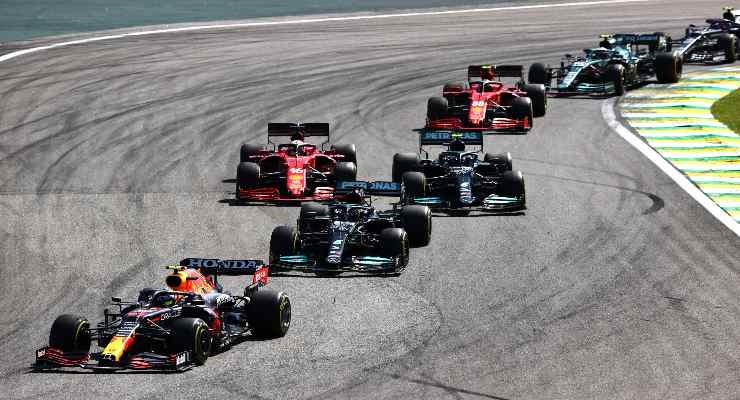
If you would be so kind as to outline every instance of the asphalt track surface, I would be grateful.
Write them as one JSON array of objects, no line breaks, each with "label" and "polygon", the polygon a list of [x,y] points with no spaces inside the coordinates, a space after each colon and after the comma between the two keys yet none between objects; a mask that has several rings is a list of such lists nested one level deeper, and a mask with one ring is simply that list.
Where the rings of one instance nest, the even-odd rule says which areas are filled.
[{"label": "asphalt track surface", "polygon": [[[230,194],[241,141],[264,142],[266,121],[331,121],[335,141],[358,144],[360,176],[389,179],[392,152],[414,150],[427,96],[437,93],[444,81],[463,78],[468,63],[557,61],[561,54],[595,44],[596,34],[612,31],[666,30],[677,36],[687,24],[717,14],[724,2],[683,0],[584,7],[264,27],[145,36],[62,48],[19,57],[0,65],[0,239],[2,278],[0,282],[0,383],[4,398],[150,398],[410,399],[648,399],[739,398],[740,287],[739,239],[602,122],[599,99],[553,99],[547,116],[527,136],[488,136],[488,150],[510,150],[526,179],[529,208],[523,216],[436,217],[431,246],[413,251],[409,269],[399,278],[348,278],[276,277],[270,284],[292,294],[294,322],[288,335],[280,340],[247,342],[209,359],[207,365],[183,374],[29,373],[35,349],[45,344],[51,322],[59,313],[72,312],[97,320],[110,295],[134,296],[140,288],[164,281],[161,266],[187,256],[233,258],[266,257],[269,234],[274,225],[294,222],[297,207],[236,207],[223,202]],[[226,287],[237,291],[244,283],[232,277]]]}]

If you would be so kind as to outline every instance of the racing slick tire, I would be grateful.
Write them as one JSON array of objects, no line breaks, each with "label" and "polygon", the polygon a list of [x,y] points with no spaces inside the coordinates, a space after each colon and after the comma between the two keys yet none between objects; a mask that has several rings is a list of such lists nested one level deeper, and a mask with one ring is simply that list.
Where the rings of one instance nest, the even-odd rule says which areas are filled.
[{"label": "racing slick tire", "polygon": [[299,237],[295,228],[286,225],[282,225],[274,228],[271,234],[269,249],[269,260],[271,265],[278,261],[280,256],[293,255],[297,253],[299,246]]},{"label": "racing slick tire", "polygon": [[400,219],[402,227],[407,233],[410,246],[415,247],[422,247],[428,245],[431,239],[432,223],[432,215],[429,207],[421,205],[409,205],[401,208],[400,215]]},{"label": "racing slick tire", "polygon": [[380,240],[381,254],[385,257],[391,258],[396,257],[398,258],[398,262],[396,266],[396,272],[406,267],[409,260],[409,248],[410,250],[408,235],[404,229],[398,228],[384,228],[380,234]]},{"label": "racing slick tire", "polygon": [[521,171],[508,171],[503,174],[503,177],[501,185],[502,189],[500,194],[504,196],[513,197],[521,197],[522,201],[523,207],[526,206],[525,188],[524,179]]},{"label": "racing slick tire", "polygon": [[285,336],[290,326],[291,318],[291,305],[290,300],[286,293],[264,288],[260,288],[250,296],[250,301],[246,308],[246,315],[248,323],[253,335],[263,338],[277,338]]},{"label": "racing slick tire", "polygon": [[239,189],[250,189],[258,187],[260,183],[260,176],[261,172],[258,164],[250,162],[243,162],[238,165],[236,183],[236,195],[239,199]]},{"label": "racing slick tire", "polygon": [[448,100],[442,97],[432,97],[428,99],[427,108],[427,118],[432,121],[444,118],[448,116]]},{"label": "racing slick tire", "polygon": [[613,83],[614,87],[615,95],[622,96],[625,92],[624,66],[620,64],[609,64],[606,69],[605,74],[608,81]]},{"label": "racing slick tire", "polygon": [[51,327],[49,338],[49,346],[66,352],[81,352],[88,353],[91,345],[90,325],[87,319],[69,314],[64,314],[57,317]]},{"label": "racing slick tire", "polygon": [[353,162],[339,162],[335,165],[334,174],[335,182],[347,182],[356,180],[357,170],[356,164]]},{"label": "racing slick tire", "polygon": [[186,351],[190,351],[192,361],[197,365],[204,365],[211,352],[212,341],[207,324],[201,318],[181,318],[174,321],[171,326],[170,335],[168,339],[169,346],[174,353]]},{"label": "racing slick tire", "polygon": [[470,87],[468,82],[462,81],[460,82],[447,82],[443,87],[443,92],[460,92],[464,91],[469,90]]},{"label": "racing slick tire", "polygon": [[530,98],[526,97],[518,97],[513,100],[512,105],[510,111],[512,119],[521,120],[528,119],[531,127],[533,120],[533,111],[532,102]]},{"label": "racing slick tire", "polygon": [[263,145],[247,144],[242,144],[240,151],[240,162],[248,162],[251,156],[257,154],[263,150]]},{"label": "racing slick tire", "polygon": [[332,147],[335,152],[343,156],[343,162],[351,162],[357,164],[356,147],[354,144],[340,144],[332,146]]},{"label": "racing slick tire", "polygon": [[409,198],[422,197],[426,197],[426,177],[423,173],[414,171],[404,172],[402,179],[402,191],[404,200]]},{"label": "racing slick tire", "polygon": [[302,220],[310,214],[311,218],[316,216],[320,217],[324,217],[329,215],[329,210],[328,206],[323,204],[312,202],[303,203],[300,210],[299,219]]},{"label": "racing slick tire", "polygon": [[393,158],[392,169],[392,178],[393,182],[401,182],[402,177],[405,172],[414,171],[418,170],[420,163],[420,159],[418,154],[414,153],[396,153]]},{"label": "racing slick tire", "polygon": [[513,171],[513,160],[511,154],[508,152],[502,154],[498,154],[484,153],[484,161],[491,164],[502,165],[504,166],[504,171]]},{"label": "racing slick tire", "polygon": [[547,107],[547,102],[546,89],[544,84],[526,84],[522,86],[522,90],[526,92],[528,97],[531,99],[533,112],[533,117],[541,117],[545,116]]},{"label": "racing slick tire", "polygon": [[654,62],[654,67],[657,79],[659,83],[675,83],[679,81],[681,77],[683,68],[683,58],[676,52],[671,53],[660,53],[656,54]]},{"label": "racing slick tire", "polygon": [[725,63],[733,63],[737,58],[737,38],[734,34],[725,33],[717,36],[717,46],[724,52],[725,58]]},{"label": "racing slick tire", "polygon": [[531,84],[539,84],[546,85],[550,83],[548,77],[548,73],[547,69],[545,65],[541,63],[534,63],[529,67],[528,74],[528,82]]}]

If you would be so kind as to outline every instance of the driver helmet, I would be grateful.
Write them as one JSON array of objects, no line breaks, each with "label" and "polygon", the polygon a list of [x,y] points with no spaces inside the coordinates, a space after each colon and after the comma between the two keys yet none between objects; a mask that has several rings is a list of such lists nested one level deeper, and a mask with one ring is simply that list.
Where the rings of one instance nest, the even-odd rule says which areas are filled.
[{"label": "driver helmet", "polygon": [[358,222],[362,220],[365,214],[365,209],[364,209],[360,207],[354,207],[349,210],[348,220],[355,222]]},{"label": "driver helmet", "polygon": [[346,203],[358,204],[362,204],[363,201],[365,197],[364,191],[361,189],[355,189],[351,191],[353,192],[348,193],[345,199]]},{"label": "driver helmet", "polygon": [[300,130],[296,132],[291,136],[291,142],[294,143],[297,141],[303,142],[305,138],[304,134]]},{"label": "driver helmet", "polygon": [[493,80],[495,76],[494,74],[493,67],[491,66],[483,66],[480,68],[481,78],[484,80]]},{"label": "driver helmet", "polygon": [[462,140],[458,139],[456,139],[451,142],[450,142],[448,147],[450,151],[465,151],[465,144]]},{"label": "driver helmet", "polygon": [[175,298],[172,294],[166,293],[159,294],[155,294],[152,299],[151,305],[157,307],[172,307],[175,303]]}]

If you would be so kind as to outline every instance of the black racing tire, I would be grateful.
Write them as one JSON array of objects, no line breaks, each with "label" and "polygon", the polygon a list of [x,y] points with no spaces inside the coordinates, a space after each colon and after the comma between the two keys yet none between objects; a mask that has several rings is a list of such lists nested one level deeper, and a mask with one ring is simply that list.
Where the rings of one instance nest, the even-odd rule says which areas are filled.
[{"label": "black racing tire", "polygon": [[448,100],[442,97],[432,97],[428,99],[427,108],[427,118],[432,121],[444,118],[448,116],[449,112]]},{"label": "black racing tire", "polygon": [[725,63],[734,63],[737,58],[737,44],[738,38],[734,35],[729,33],[725,33],[718,36],[717,46],[723,51],[725,56]]},{"label": "black racing tire", "polygon": [[414,171],[418,171],[420,163],[420,158],[418,154],[414,153],[396,153],[393,158],[392,167],[392,178],[393,182],[401,182],[402,177],[405,172]]},{"label": "black racing tire", "polygon": [[501,187],[500,195],[511,197],[520,197],[524,200],[523,203],[526,203],[525,196],[526,196],[524,179],[521,171],[509,171],[505,172],[504,171]]},{"label": "black racing tire", "polygon": [[654,68],[658,82],[663,84],[670,83],[675,83],[679,81],[681,77],[683,69],[683,58],[676,52],[671,53],[660,53],[656,54],[654,62]]},{"label": "black racing tire", "polygon": [[408,171],[403,174],[402,179],[403,195],[405,198],[424,197],[426,196],[426,177],[423,173],[414,171]]},{"label": "black racing tire", "polygon": [[314,202],[310,202],[304,203],[301,206],[299,217],[302,221],[310,213],[314,217],[323,217],[329,215],[329,208],[327,205]]},{"label": "black racing tire", "polygon": [[245,310],[248,323],[253,335],[263,338],[277,338],[285,336],[290,327],[291,319],[291,305],[289,297],[286,293],[264,288],[260,288],[249,297],[250,301]]},{"label": "black racing tire", "polygon": [[73,315],[65,314],[57,317],[52,325],[49,336],[49,346],[67,352],[89,352],[91,343],[90,324],[87,319]]},{"label": "black racing tire", "polygon": [[624,72],[625,74],[624,66],[620,64],[609,64],[606,69],[605,74],[608,80],[614,84],[615,95],[622,96],[625,92],[625,83]]},{"label": "black racing tire", "polygon": [[237,198],[239,195],[239,189],[251,189],[259,187],[260,183],[260,178],[261,172],[260,167],[258,164],[251,162],[243,162],[238,165],[236,181],[236,190]]},{"label": "black racing tire", "polygon": [[528,97],[531,99],[533,112],[533,116],[537,118],[545,116],[547,108],[547,102],[546,89],[544,84],[526,84],[522,86],[522,90],[526,92]]},{"label": "black racing tire", "polygon": [[335,164],[334,172],[334,176],[335,182],[347,182],[356,181],[357,169],[355,162],[339,162]]},{"label": "black racing tire", "polygon": [[296,229],[292,227],[284,225],[281,225],[274,228],[271,234],[269,246],[269,260],[271,265],[277,262],[280,256],[284,256],[295,255],[298,251],[300,244],[298,233]]},{"label": "black racing tire", "polygon": [[175,353],[186,351],[190,351],[192,360],[196,365],[203,365],[207,360],[211,352],[213,342],[208,329],[208,325],[200,318],[181,318],[176,320],[172,323],[168,339],[168,343],[172,351]]},{"label": "black racing tire", "polygon": [[484,161],[492,164],[503,165],[505,171],[513,171],[513,160],[511,154],[508,152],[502,154],[498,154],[484,153]]},{"label": "black racing tire", "polygon": [[248,144],[242,144],[240,151],[240,162],[245,162],[249,161],[250,157],[258,153],[264,149],[263,145]]},{"label": "black racing tire", "polygon": [[539,84],[546,85],[550,83],[548,77],[548,72],[546,66],[542,63],[534,63],[529,67],[528,74],[528,82],[531,84]]},{"label": "black racing tire", "polygon": [[528,118],[531,126],[533,119],[533,111],[532,102],[530,98],[526,97],[518,97],[513,100],[510,111],[512,119],[520,120]]},{"label": "black racing tire", "polygon": [[380,234],[380,244],[381,254],[385,257],[398,257],[397,269],[405,268],[408,265],[410,248],[408,236],[407,232],[403,229],[399,228],[384,228]]},{"label": "black racing tire", "polygon": [[401,225],[407,234],[410,246],[415,247],[422,247],[428,245],[431,239],[432,227],[432,214],[429,207],[421,205],[408,205],[401,208],[400,215],[400,219]]},{"label": "black racing tire", "polygon": [[339,154],[343,155],[343,160],[341,161],[347,162],[351,162],[357,164],[356,146],[353,144],[338,144],[333,146],[334,151]]},{"label": "black racing tire", "polygon": [[464,91],[469,90],[470,87],[468,82],[462,81],[458,82],[446,82],[443,88],[443,92],[460,92]]}]

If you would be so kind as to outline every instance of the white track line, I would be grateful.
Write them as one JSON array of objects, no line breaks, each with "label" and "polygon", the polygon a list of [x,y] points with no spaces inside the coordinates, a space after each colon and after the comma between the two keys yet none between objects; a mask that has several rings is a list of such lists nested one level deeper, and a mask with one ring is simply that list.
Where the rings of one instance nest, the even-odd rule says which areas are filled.
[{"label": "white track line", "polygon": [[402,13],[320,18],[240,23],[208,25],[203,25],[127,33],[82,39],[25,49],[9,53],[0,57],[0,63],[23,55],[56,48],[88,43],[130,37],[160,34],[216,29],[255,27],[333,22],[371,20],[393,18],[403,18],[423,16],[429,16],[463,14],[537,9],[548,8],[577,7],[612,4],[646,2],[654,0],[603,0],[599,1],[590,1],[559,3],[539,4],[534,5],[468,9],[456,10]]},{"label": "white track line", "polygon": [[602,105],[602,115],[608,126],[639,151],[668,176],[717,219],[738,236],[740,236],[740,225],[725,211],[703,192],[680,171],[673,166],[651,147],[644,142],[618,121],[614,110],[616,99],[604,101]]}]

